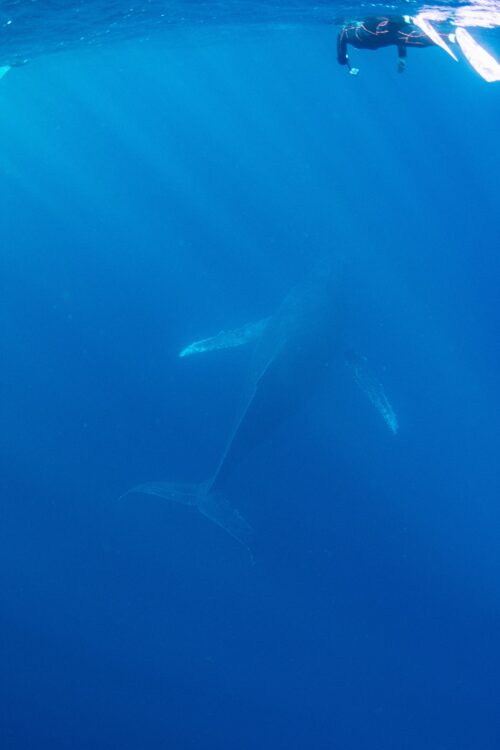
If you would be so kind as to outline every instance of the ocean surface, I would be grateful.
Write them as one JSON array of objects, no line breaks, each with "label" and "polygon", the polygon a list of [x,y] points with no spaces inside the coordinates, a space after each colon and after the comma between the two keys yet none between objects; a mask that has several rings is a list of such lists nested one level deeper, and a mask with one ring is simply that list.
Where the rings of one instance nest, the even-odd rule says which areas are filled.
[{"label": "ocean surface", "polygon": [[[498,750],[500,746],[500,339],[499,84],[486,84],[462,58],[456,63],[440,49],[409,50],[407,70],[399,76],[395,49],[350,53],[361,74],[354,79],[335,59],[340,20],[398,11],[415,14],[421,6],[230,0],[138,3],[96,0],[0,1],[0,64],[21,63],[0,80],[0,747],[4,750],[166,750]],[[227,498],[253,528],[252,553],[195,509],[147,494],[123,494],[136,485],[156,480],[198,483],[213,477],[235,425],[256,344],[179,358],[188,344],[281,313],[283,300],[324,259],[341,259],[343,271],[331,364],[320,381],[311,376],[291,417],[268,429],[274,401],[258,420],[255,444],[231,474]],[[469,30],[499,60],[500,41],[494,4],[427,5],[447,30],[468,18]],[[382,419],[380,393],[397,416],[397,435]],[[320,340],[318,321],[306,331],[311,346]],[[298,348],[299,369],[310,350]]]}]

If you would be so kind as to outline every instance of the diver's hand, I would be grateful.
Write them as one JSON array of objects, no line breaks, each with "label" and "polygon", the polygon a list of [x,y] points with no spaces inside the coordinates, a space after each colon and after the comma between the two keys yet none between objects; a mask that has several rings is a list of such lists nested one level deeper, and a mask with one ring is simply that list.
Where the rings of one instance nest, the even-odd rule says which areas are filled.
[{"label": "diver's hand", "polygon": [[405,71],[406,67],[406,60],[402,59],[399,59],[398,62],[397,70],[399,73],[403,73]]},{"label": "diver's hand", "polygon": [[352,68],[350,68],[349,73],[353,76],[357,76],[359,73],[359,69],[354,67]]}]

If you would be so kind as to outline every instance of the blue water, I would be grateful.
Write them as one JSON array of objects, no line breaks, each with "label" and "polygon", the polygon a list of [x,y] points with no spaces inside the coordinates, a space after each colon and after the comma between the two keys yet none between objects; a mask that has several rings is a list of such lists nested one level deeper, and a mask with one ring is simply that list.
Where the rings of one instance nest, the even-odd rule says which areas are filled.
[{"label": "blue water", "polygon": [[[14,69],[0,82],[1,283],[0,458],[0,744],[5,750],[111,748],[141,749],[496,750],[500,747],[499,689],[500,659],[499,289],[498,134],[500,87],[486,84],[463,62],[455,63],[438,49],[410,50],[406,74],[397,75],[394,49],[355,54],[362,73],[355,80],[335,63],[335,28],[321,22],[336,6],[286,3],[151,4],[124,23],[126,11],[98,1],[81,3],[1,3],[5,61],[29,57],[29,65]],[[335,254],[348,258],[345,337],[374,369],[399,419],[396,437],[343,371],[330,373],[292,418],[268,435],[232,475],[231,501],[255,528],[254,562],[242,545],[193,510],[146,496],[118,497],[133,485],[151,480],[203,481],[213,473],[231,431],[252,353],[244,348],[179,360],[178,352],[191,341],[271,315],[318,258]],[[184,22],[161,23],[173,10]],[[216,7],[228,23],[214,23]]]}]

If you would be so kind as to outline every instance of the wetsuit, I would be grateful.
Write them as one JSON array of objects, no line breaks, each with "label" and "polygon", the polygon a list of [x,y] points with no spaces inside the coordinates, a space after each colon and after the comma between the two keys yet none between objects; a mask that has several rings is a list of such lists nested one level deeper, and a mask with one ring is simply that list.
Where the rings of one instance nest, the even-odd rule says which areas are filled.
[{"label": "wetsuit", "polygon": [[366,18],[362,21],[346,24],[340,31],[337,41],[337,56],[339,64],[348,66],[349,70],[356,70],[351,68],[347,52],[348,43],[359,49],[377,49],[388,46],[395,45],[398,50],[398,56],[400,63],[400,71],[404,68],[407,47],[420,47],[433,46],[434,42],[417,26],[413,24],[408,16],[390,16],[386,17],[378,16]]}]

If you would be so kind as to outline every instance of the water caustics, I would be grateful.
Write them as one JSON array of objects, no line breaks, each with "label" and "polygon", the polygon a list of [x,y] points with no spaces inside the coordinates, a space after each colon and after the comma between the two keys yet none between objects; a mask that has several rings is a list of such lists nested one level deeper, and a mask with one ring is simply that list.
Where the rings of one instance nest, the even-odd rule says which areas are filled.
[{"label": "water caustics", "polygon": [[[2,44],[0,50],[0,65],[8,68],[20,60],[32,59],[44,54],[90,46],[102,46],[118,40],[149,38],[156,33],[171,29],[197,30],[209,34],[222,33],[236,35],[244,29],[268,28],[281,29],[303,26],[330,26],[343,22],[338,19],[359,19],[371,14],[389,15],[409,13],[408,3],[381,3],[370,8],[359,0],[354,1],[324,0],[312,3],[307,0],[177,0],[145,0],[132,4],[123,0],[110,0],[104,4],[101,0],[68,0],[64,3],[51,0],[15,0],[0,3],[0,27],[2,34]],[[475,0],[465,3],[443,2],[414,3],[410,12],[448,32],[458,28],[469,30],[477,28],[493,30],[500,28],[500,0]],[[462,48],[467,58],[467,45]]]}]

